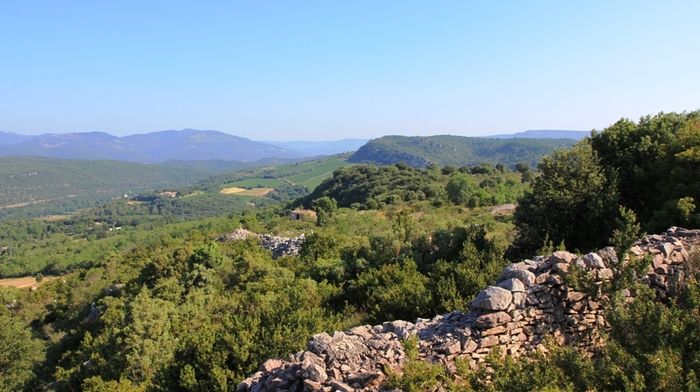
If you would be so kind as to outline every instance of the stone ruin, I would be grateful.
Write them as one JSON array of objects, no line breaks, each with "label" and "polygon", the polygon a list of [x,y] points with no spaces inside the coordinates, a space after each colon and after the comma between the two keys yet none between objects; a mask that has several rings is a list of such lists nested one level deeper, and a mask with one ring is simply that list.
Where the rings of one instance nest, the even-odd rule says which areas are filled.
[{"label": "stone ruin", "polygon": [[278,258],[284,256],[294,256],[298,255],[305,240],[305,236],[303,233],[296,237],[289,237],[275,236],[267,234],[259,234],[240,228],[221,236],[217,239],[222,242],[245,240],[249,238],[255,238],[259,240],[262,247],[270,251],[273,258]]},{"label": "stone ruin", "polygon": [[[516,357],[536,351],[547,352],[544,344],[547,336],[560,345],[572,345],[587,353],[604,343],[601,332],[607,328],[604,309],[607,298],[603,295],[594,297],[567,286],[564,278],[574,265],[578,266],[599,284],[613,278],[613,267],[619,263],[613,248],[606,249],[580,256],[563,251],[513,264],[506,268],[496,283],[479,292],[466,312],[456,311],[429,319],[419,319],[414,323],[403,321],[386,322],[375,326],[359,326],[344,332],[323,333],[312,336],[306,350],[282,359],[271,359],[262,364],[259,371],[239,384],[238,392],[287,391],[376,391],[381,389],[386,378],[385,369],[399,371],[408,359],[401,341],[413,336],[418,338],[419,359],[444,365],[451,373],[456,372],[455,359],[466,360],[473,368],[484,361],[497,346],[501,354]],[[688,262],[695,246],[700,244],[700,230],[688,230],[674,227],[659,235],[648,235],[635,243],[628,254],[637,259],[647,257],[652,261],[646,273],[640,280],[655,288],[660,300],[674,295],[692,266]]]}]

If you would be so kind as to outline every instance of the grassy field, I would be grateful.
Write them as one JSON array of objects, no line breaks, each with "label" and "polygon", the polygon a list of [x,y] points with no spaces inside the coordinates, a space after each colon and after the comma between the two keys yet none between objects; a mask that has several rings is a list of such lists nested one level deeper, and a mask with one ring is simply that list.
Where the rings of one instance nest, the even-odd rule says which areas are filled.
[{"label": "grassy field", "polygon": [[266,195],[275,189],[269,188],[255,188],[249,189],[237,187],[229,187],[227,188],[223,188],[220,193],[228,195],[244,196],[248,196],[261,197]]},{"label": "grassy field", "polygon": [[347,160],[337,157],[327,159],[297,163],[276,168],[275,173],[277,178],[296,185],[302,185],[311,190],[320,184],[325,179],[331,177],[332,173],[337,169],[348,165]]},{"label": "grassy field", "polygon": [[291,186],[304,186],[310,191],[314,189],[324,180],[331,177],[334,170],[350,165],[346,160],[347,156],[341,155],[316,160],[278,166],[254,169],[234,173],[235,177],[221,181],[220,185],[215,185],[220,194],[258,197],[263,196],[276,189]]},{"label": "grassy field", "polygon": [[275,178],[249,178],[223,185],[226,187],[256,188],[276,188],[285,184],[285,182],[279,179]]}]

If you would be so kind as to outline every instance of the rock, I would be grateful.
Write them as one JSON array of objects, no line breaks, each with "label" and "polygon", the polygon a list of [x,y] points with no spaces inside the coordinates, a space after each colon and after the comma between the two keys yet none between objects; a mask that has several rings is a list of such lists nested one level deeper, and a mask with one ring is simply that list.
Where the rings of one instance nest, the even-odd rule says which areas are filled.
[{"label": "rock", "polygon": [[351,387],[343,382],[335,380],[334,380],[330,382],[331,387],[334,392],[353,392],[354,390],[355,389]]},{"label": "rock", "polygon": [[585,298],[585,294],[582,293],[577,291],[570,290],[567,294],[566,299],[567,301],[572,302],[576,302],[580,301]]},{"label": "rock", "polygon": [[306,379],[303,381],[304,391],[317,391],[321,389],[322,385],[321,383]]},{"label": "rock", "polygon": [[360,373],[348,375],[344,380],[349,384],[357,386],[364,387],[369,384],[377,381],[383,379],[383,373],[376,371],[372,372]]},{"label": "rock", "polygon": [[284,364],[283,360],[277,359],[270,359],[266,361],[260,366],[260,370],[264,372],[271,372],[274,370],[282,368]]},{"label": "rock", "polygon": [[673,251],[673,245],[669,243],[663,243],[659,245],[658,244],[657,249],[661,251],[665,258],[670,256],[672,251]]},{"label": "rock", "polygon": [[586,267],[589,268],[599,269],[602,268],[606,268],[606,266],[601,256],[595,253],[591,252],[581,257],[584,262]]},{"label": "rock", "polygon": [[614,277],[614,273],[612,269],[608,268],[604,268],[597,271],[597,277],[599,280],[606,281],[610,280]]},{"label": "rock", "polygon": [[598,253],[601,257],[606,265],[613,266],[617,265],[619,262],[617,255],[617,254],[614,247],[606,247],[606,248],[599,250]]},{"label": "rock", "polygon": [[482,337],[494,335],[498,335],[502,334],[506,332],[506,328],[504,326],[500,325],[483,331],[481,335]]},{"label": "rock", "polygon": [[478,346],[478,345],[473,339],[469,339],[464,345],[463,349],[463,353],[470,353],[474,351]]},{"label": "rock", "polygon": [[306,379],[321,383],[325,382],[328,378],[325,367],[317,364],[309,364],[305,367],[302,367],[302,376]]},{"label": "rock", "polygon": [[480,348],[485,348],[492,347],[498,344],[499,340],[498,336],[492,336],[487,336],[481,339],[481,341],[479,345]]},{"label": "rock", "polygon": [[492,327],[510,322],[512,318],[508,313],[501,311],[500,312],[488,313],[480,315],[476,320],[474,324],[476,328],[485,329],[492,328]]},{"label": "rock", "polygon": [[397,335],[400,339],[404,340],[411,336],[415,334],[415,326],[411,323],[406,321],[400,320],[396,320],[398,321],[386,322],[383,324],[384,332],[392,332]]},{"label": "rock", "polygon": [[505,280],[513,278],[519,279],[526,287],[528,287],[535,283],[536,275],[527,269],[520,267],[516,266],[516,264],[507,267],[503,272],[500,279]]},{"label": "rock", "polygon": [[471,308],[486,310],[506,310],[512,301],[512,293],[508,290],[502,288],[500,287],[490,286],[480,292],[471,304]]},{"label": "rock", "polygon": [[498,284],[498,286],[507,290],[514,292],[526,292],[524,284],[518,279],[516,278],[511,278],[503,281]]},{"label": "rock", "polygon": [[567,274],[570,267],[570,264],[566,263],[556,263],[552,268],[552,273],[556,273],[564,275]]},{"label": "rock", "polygon": [[565,251],[556,251],[551,255],[550,259],[552,262],[552,264],[562,263],[566,264],[570,264],[573,260],[575,260],[577,256],[569,252]]}]

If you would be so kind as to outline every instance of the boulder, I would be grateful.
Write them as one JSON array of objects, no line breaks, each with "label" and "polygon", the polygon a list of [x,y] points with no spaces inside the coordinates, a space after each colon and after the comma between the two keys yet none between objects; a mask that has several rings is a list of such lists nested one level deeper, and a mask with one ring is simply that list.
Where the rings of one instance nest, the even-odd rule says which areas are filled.
[{"label": "boulder", "polygon": [[471,307],[475,309],[499,311],[500,310],[506,310],[512,301],[512,292],[500,287],[490,286],[480,292],[471,304]]},{"label": "boulder", "polygon": [[524,284],[519,279],[515,278],[511,278],[500,282],[498,285],[500,287],[508,290],[514,292],[525,292],[526,290]]},{"label": "boulder", "polygon": [[602,257],[596,253],[591,252],[585,255],[581,258],[587,268],[592,268],[597,269],[606,268],[605,264]]},{"label": "boulder", "polygon": [[551,260],[553,264],[559,263],[563,263],[568,264],[575,260],[577,256],[569,252],[565,251],[556,251],[550,256],[550,260]]},{"label": "boulder", "polygon": [[498,325],[504,324],[509,322],[513,319],[508,313],[501,311],[497,312],[483,314],[478,317],[475,322],[475,327],[482,329],[488,329]]},{"label": "boulder", "polygon": [[536,277],[534,273],[526,269],[518,267],[516,264],[514,264],[507,267],[503,272],[500,279],[503,280],[514,278],[518,279],[527,287],[531,286],[535,281]]}]

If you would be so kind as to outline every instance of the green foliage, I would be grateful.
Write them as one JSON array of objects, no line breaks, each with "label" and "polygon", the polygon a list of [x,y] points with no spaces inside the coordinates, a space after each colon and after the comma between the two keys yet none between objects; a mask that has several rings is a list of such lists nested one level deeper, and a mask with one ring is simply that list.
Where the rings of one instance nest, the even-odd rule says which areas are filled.
[{"label": "green foliage", "polygon": [[641,237],[641,226],[637,221],[636,214],[631,210],[624,207],[620,207],[618,216],[616,223],[617,228],[613,230],[612,236],[609,241],[611,245],[615,248],[618,259],[623,260],[627,252],[631,247],[635,241]]},{"label": "green foliage", "polygon": [[408,358],[402,374],[390,373],[387,382],[386,389],[397,389],[406,392],[417,392],[439,390],[452,390],[455,385],[444,366],[438,364],[434,364],[418,359],[417,338],[413,337],[404,341],[403,345]]},{"label": "green foliage", "polygon": [[590,141],[609,177],[614,175],[617,179],[620,203],[637,214],[644,230],[651,231],[663,230],[673,225],[699,224],[697,214],[692,214],[694,201],[700,200],[700,179],[697,175],[700,171],[700,111],[687,113],[663,113],[653,116],[642,117],[637,123],[627,120],[621,120],[599,133],[594,133]]},{"label": "green foliage", "polygon": [[311,208],[317,213],[317,226],[324,226],[329,223],[330,218],[331,218],[337,209],[337,204],[336,200],[328,196],[324,196],[313,200],[311,204]]},{"label": "green foliage", "polygon": [[350,207],[360,209],[380,209],[389,205],[397,205],[427,200],[437,207],[448,200],[455,204],[467,206],[471,208],[515,202],[518,197],[523,194],[525,187],[520,181],[518,174],[506,170],[500,171],[489,165],[483,165],[476,168],[465,168],[466,173],[449,170],[414,169],[404,164],[398,164],[390,166],[357,165],[334,172],[333,177],[325,181],[309,195],[299,201],[308,207],[313,200],[325,196],[334,198],[340,207]]},{"label": "green foliage", "polygon": [[519,231],[515,246],[519,250],[521,255],[528,255],[547,239],[555,243],[563,242],[572,249],[581,250],[589,250],[605,244],[614,228],[614,218],[617,214],[618,200],[615,183],[607,178],[594,151],[585,140],[569,150],[560,150],[542,160],[538,167],[541,174],[534,181],[531,189],[520,200],[514,218]]},{"label": "green foliage", "polygon": [[457,167],[479,165],[486,163],[493,165],[500,164],[513,168],[517,163],[526,162],[532,165],[536,164],[540,158],[558,148],[570,147],[575,142],[567,139],[505,139],[450,136],[443,135],[423,137],[387,136],[371,140],[351,156],[349,160],[356,163],[372,163],[390,165],[402,162],[413,167],[425,167],[431,163],[442,165],[449,165]]},{"label": "green foliage", "polygon": [[430,294],[426,285],[426,278],[418,272],[416,264],[411,259],[401,263],[387,263],[376,269],[371,269],[360,275],[355,282],[351,290],[359,302],[364,304],[373,320],[407,319],[412,320],[419,316],[426,316],[430,300]]},{"label": "green foliage", "polygon": [[42,342],[32,336],[31,331],[28,326],[23,324],[21,319],[13,315],[6,309],[4,303],[0,307],[0,390],[8,392],[22,390],[29,387],[28,383],[33,377],[33,367],[39,364],[44,355]]}]

